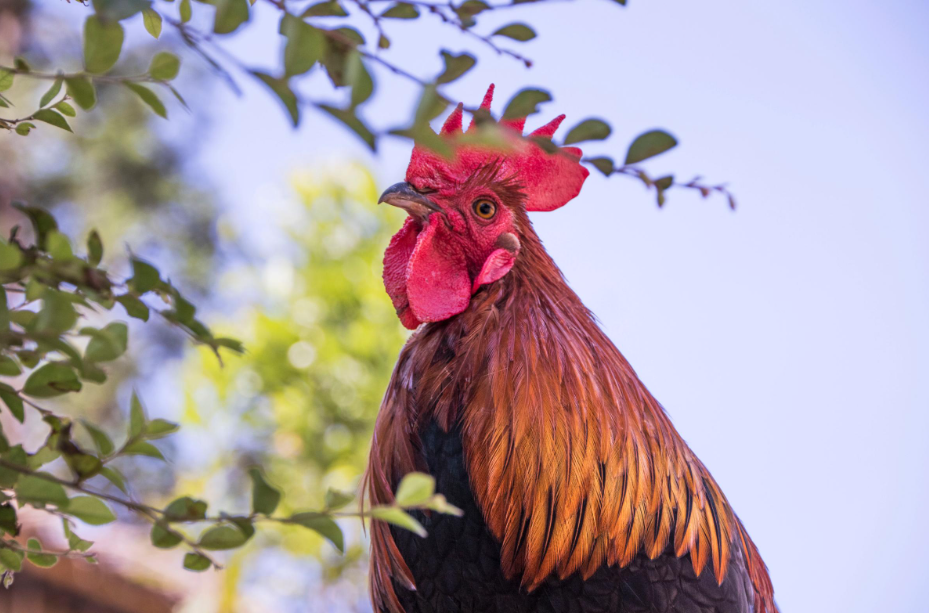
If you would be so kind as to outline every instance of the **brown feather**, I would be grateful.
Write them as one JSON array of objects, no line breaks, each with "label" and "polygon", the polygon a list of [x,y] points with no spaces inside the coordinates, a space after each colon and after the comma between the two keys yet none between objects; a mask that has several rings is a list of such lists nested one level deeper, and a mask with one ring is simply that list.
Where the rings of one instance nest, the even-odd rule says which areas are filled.
[{"label": "brown feather", "polygon": [[[543,248],[524,213],[514,205],[519,215],[521,252],[510,274],[476,292],[467,311],[453,318],[419,327],[402,351],[377,420],[365,486],[372,504],[390,503],[399,478],[423,464],[417,453],[417,428],[432,418],[446,431],[459,423],[472,489],[489,528],[502,544],[502,571],[532,590],[553,574],[563,578],[577,572],[588,578],[603,564],[627,564],[642,551],[654,559],[671,543],[677,556],[690,555],[696,574],[709,565],[718,582],[725,578],[734,538],[746,556],[758,613],[776,613],[772,588],[764,564],[715,481],[678,434],[663,410],[567,284]],[[392,582],[411,587],[413,581],[386,526],[376,523],[372,529],[371,587],[376,607],[400,613]]]}]

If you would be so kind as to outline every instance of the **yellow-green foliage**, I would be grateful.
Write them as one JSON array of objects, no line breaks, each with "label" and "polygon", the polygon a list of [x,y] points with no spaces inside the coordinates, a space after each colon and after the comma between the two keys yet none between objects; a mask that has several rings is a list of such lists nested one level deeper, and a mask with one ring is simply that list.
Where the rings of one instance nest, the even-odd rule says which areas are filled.
[{"label": "yellow-green foliage", "polygon": [[[229,437],[221,442],[222,452],[212,458],[212,467],[201,474],[185,474],[179,489],[195,491],[230,468],[240,470],[251,463],[262,463],[270,480],[284,492],[282,512],[321,508],[327,488],[355,492],[365,463],[373,422],[395,359],[406,336],[384,291],[381,278],[381,258],[391,235],[403,220],[400,212],[376,205],[377,194],[372,176],[362,167],[353,165],[299,176],[294,182],[302,207],[286,229],[291,244],[282,246],[279,256],[228,273],[224,279],[238,288],[254,284],[256,302],[215,327],[220,331],[233,333],[245,343],[246,355],[227,360],[223,368],[206,352],[191,351],[184,368],[183,386],[187,405],[183,421],[188,437]],[[297,554],[330,551],[313,532],[281,529],[282,545]],[[358,520],[345,520],[348,560],[358,556]]]}]

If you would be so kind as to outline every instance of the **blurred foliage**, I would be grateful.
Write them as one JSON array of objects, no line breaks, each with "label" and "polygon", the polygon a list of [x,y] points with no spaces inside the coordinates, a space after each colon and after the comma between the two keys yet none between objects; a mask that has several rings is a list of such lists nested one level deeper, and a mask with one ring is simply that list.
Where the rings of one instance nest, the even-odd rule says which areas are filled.
[{"label": "blurred foliage", "polygon": [[[147,62],[127,60],[127,24],[142,22],[146,35],[132,29],[133,42],[174,37],[223,80],[238,92],[234,73],[259,81],[276,98],[295,127],[309,108],[340,124],[376,152],[379,140],[386,137],[408,138],[448,156],[458,143],[437,138],[429,124],[453,103],[442,90],[475,68],[479,59],[468,51],[433,50],[443,69],[424,79],[418,70],[392,61],[389,51],[394,28],[403,22],[430,29],[453,29],[473,44],[531,67],[533,61],[511,47],[538,39],[535,29],[525,21],[512,21],[486,34],[480,24],[486,16],[521,11],[555,0],[515,0],[498,4],[475,0],[461,2],[395,2],[391,0],[328,0],[309,4],[299,0],[266,0],[280,15],[276,31],[284,38],[278,63],[271,69],[255,67],[223,46],[229,36],[255,26],[256,0],[226,0],[219,2],[128,0],[93,0],[92,10],[83,20],[83,70],[34,69],[26,57],[16,57],[12,64],[0,65],[0,128],[24,136],[49,126],[72,132],[71,118],[97,107],[101,87],[116,86],[125,96],[143,104],[159,117],[168,118],[168,96],[186,108],[187,104],[174,82],[183,65],[177,51],[146,51]],[[705,198],[714,193],[724,195],[733,209],[736,203],[725,184],[705,184],[700,177],[678,182],[672,174],[654,178],[637,164],[677,146],[677,140],[664,130],[650,130],[639,135],[626,149],[625,162],[616,165],[613,157],[602,155],[580,160],[604,174],[633,177],[654,193],[659,207],[664,205],[669,188],[693,189]],[[415,110],[391,127],[382,130],[368,124],[362,110],[376,98],[378,73],[411,82],[421,91]],[[554,99],[550,92],[541,88],[524,88],[508,101],[502,118],[512,120],[540,112],[539,106]],[[563,144],[608,140],[613,128],[602,118],[587,118],[573,126]],[[41,82],[45,94],[26,105],[33,112],[4,113],[15,105],[5,93],[21,79]],[[504,128],[493,121],[488,109],[466,107],[477,114],[479,128],[468,140],[499,145]],[[314,72],[325,72],[335,89],[342,90],[341,102],[334,103],[314,89],[313,96],[304,95],[297,85]],[[554,154],[561,148],[548,137],[524,136]]]},{"label": "blurred foliage", "polygon": [[[281,509],[317,508],[325,504],[326,490],[354,491],[364,468],[373,422],[397,354],[407,334],[384,295],[380,274],[382,254],[398,221],[399,212],[388,207],[374,207],[378,194],[372,174],[357,164],[325,172],[301,174],[294,182],[300,201],[298,221],[281,230],[289,236],[289,243],[281,248],[288,258],[273,259],[263,266],[231,269],[224,277],[263,290],[252,305],[218,326],[242,339],[249,351],[221,367],[206,352],[192,351],[182,369],[186,408],[181,419],[186,433],[203,441],[217,425],[217,420],[234,419],[222,440],[210,439],[209,470],[184,472],[179,492],[216,478],[218,473],[241,472],[256,461],[264,466],[270,479],[286,492]],[[285,529],[264,533],[258,543],[282,547],[290,553],[324,555],[331,579],[363,552],[357,524],[348,534],[345,559],[335,559],[313,534]],[[241,497],[234,478],[226,478],[229,498]]]}]

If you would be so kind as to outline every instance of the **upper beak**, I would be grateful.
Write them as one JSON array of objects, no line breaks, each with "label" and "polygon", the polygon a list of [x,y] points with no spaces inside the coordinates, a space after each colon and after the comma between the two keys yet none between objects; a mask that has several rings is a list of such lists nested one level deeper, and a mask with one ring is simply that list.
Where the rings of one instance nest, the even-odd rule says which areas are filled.
[{"label": "upper beak", "polygon": [[417,191],[408,183],[404,182],[400,182],[393,185],[386,190],[381,196],[378,203],[386,203],[404,209],[411,215],[425,221],[432,212],[443,212],[441,208],[433,201]]}]

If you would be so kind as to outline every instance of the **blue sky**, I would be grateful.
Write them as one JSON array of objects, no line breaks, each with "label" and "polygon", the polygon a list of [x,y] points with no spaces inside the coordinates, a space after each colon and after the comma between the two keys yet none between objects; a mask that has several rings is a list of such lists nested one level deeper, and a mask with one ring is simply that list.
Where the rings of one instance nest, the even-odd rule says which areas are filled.
[{"label": "blue sky", "polygon": [[[606,1],[532,6],[482,20],[480,29],[488,32],[500,22],[526,18],[540,32],[538,40],[517,47],[537,63],[531,70],[482,50],[450,29],[424,32],[414,25],[396,23],[389,58],[427,77],[440,69],[436,48],[479,50],[481,65],[449,91],[475,104],[490,81],[497,83],[498,110],[518,88],[542,84],[556,97],[530,126],[564,111],[570,124],[589,116],[602,116],[614,126],[614,139],[584,149],[621,158],[630,139],[645,129],[663,126],[678,136],[681,146],[647,165],[658,175],[670,170],[685,179],[700,173],[710,181],[729,181],[741,205],[733,214],[721,199],[702,200],[690,193],[673,193],[663,211],[634,181],[592,175],[578,199],[559,211],[534,215],[537,230],[571,283],[673,418],[679,430],[720,482],[768,563],[783,612],[924,611],[923,583],[929,572],[929,532],[923,526],[929,495],[929,202],[929,78],[929,6],[919,0],[863,1],[787,0],[779,3],[667,0],[630,0],[627,9]],[[269,209],[294,171],[340,160],[365,159],[386,186],[402,177],[411,145],[402,141],[385,141],[378,156],[370,156],[359,141],[320,115],[309,114],[296,132],[267,93],[241,78],[246,93],[241,99],[219,90],[211,112],[215,126],[199,162],[217,185],[235,223],[261,238]],[[393,126],[407,119],[417,92],[397,77],[377,72],[378,94],[366,116],[375,126]],[[228,46],[255,66],[272,65],[280,48],[272,11],[261,5],[258,24]],[[310,78],[305,89],[331,96],[323,79]]]}]

